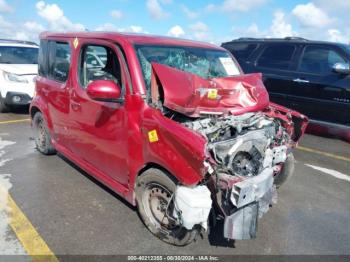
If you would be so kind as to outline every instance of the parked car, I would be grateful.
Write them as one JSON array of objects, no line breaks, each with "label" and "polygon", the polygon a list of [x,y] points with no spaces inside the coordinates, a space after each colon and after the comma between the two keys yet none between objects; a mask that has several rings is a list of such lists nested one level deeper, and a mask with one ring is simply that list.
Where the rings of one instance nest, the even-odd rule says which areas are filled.
[{"label": "parked car", "polygon": [[313,41],[295,37],[289,37],[282,39],[264,39],[242,38],[221,44],[222,46],[231,52],[238,61],[245,73],[262,72],[265,85],[272,101],[305,114],[310,118],[310,123],[309,127],[316,131],[320,131],[324,128],[330,134],[338,134],[350,142],[350,45],[329,42]]},{"label": "parked car", "polygon": [[[302,135],[307,125],[307,117],[270,102],[260,74],[243,75],[231,54],[224,49],[211,44],[171,38],[120,33],[85,32],[81,33],[44,33],[40,35],[39,74],[36,83],[36,94],[31,104],[30,111],[37,150],[44,154],[59,152],[137,207],[144,224],[153,234],[168,243],[175,245],[185,245],[190,243],[200,231],[208,228],[209,212],[215,217],[225,218],[224,237],[230,239],[249,239],[255,237],[258,217],[262,216],[276,197],[275,185],[280,185],[293,173],[294,163],[292,150]],[[96,68],[87,61],[91,54],[106,57],[103,67]]]},{"label": "parked car", "polygon": [[33,96],[34,88],[34,80],[37,74],[38,68],[38,45],[32,42],[13,40],[6,40],[0,39],[0,113],[9,111],[13,107],[29,105]]}]

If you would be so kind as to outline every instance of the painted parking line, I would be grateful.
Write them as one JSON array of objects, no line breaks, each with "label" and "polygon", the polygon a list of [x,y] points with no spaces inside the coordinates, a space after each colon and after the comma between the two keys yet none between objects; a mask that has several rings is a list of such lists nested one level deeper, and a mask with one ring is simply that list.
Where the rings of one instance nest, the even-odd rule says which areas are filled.
[{"label": "painted parking line", "polygon": [[317,154],[332,158],[339,160],[341,160],[345,161],[350,162],[350,158],[347,157],[334,154],[325,152],[310,148],[301,146],[298,146],[297,149],[303,151]]},{"label": "painted parking line", "polygon": [[[9,209],[9,225],[15,234],[22,245],[27,254],[31,257],[33,262],[42,262],[46,261],[51,262],[57,262],[59,261],[55,255],[48,246],[25,215],[17,205],[11,196],[7,193],[7,202]],[[4,191],[1,187],[0,190]]]},{"label": "painted parking line", "polygon": [[17,123],[24,122],[28,122],[31,120],[29,119],[19,119],[17,120],[12,120],[4,121],[0,121],[0,124],[6,124]]},{"label": "painted parking line", "polygon": [[350,182],[350,176],[347,175],[335,170],[326,168],[313,165],[309,164],[304,164],[307,166],[316,170],[321,171],[321,173],[324,173],[339,179],[344,180]]}]

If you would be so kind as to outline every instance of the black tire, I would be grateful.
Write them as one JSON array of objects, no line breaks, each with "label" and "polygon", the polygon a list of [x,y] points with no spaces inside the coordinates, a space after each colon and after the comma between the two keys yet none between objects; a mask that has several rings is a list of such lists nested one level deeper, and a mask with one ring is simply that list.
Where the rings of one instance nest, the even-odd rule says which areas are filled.
[{"label": "black tire", "polygon": [[[189,230],[181,226],[175,225],[165,214],[167,209],[170,214],[174,209],[172,196],[176,188],[176,183],[164,172],[158,169],[152,168],[145,171],[142,175],[137,178],[135,190],[138,210],[141,218],[148,229],[152,233],[163,241],[170,244],[178,246],[184,246],[190,244],[196,237],[198,233],[197,229]],[[161,222],[159,220],[159,216],[163,216]]]},{"label": "black tire", "polygon": [[0,113],[4,113],[9,112],[9,107],[5,104],[5,100],[2,96],[0,92]]},{"label": "black tire", "polygon": [[45,155],[51,155],[56,153],[56,151],[53,146],[51,142],[51,138],[48,130],[47,125],[43,117],[41,112],[36,112],[33,118],[33,125],[34,135],[36,147],[38,151]]},{"label": "black tire", "polygon": [[282,168],[282,171],[274,178],[274,182],[277,188],[278,188],[283,184],[293,175],[295,167],[295,161],[294,156],[291,152],[290,154],[288,154],[287,158]]}]

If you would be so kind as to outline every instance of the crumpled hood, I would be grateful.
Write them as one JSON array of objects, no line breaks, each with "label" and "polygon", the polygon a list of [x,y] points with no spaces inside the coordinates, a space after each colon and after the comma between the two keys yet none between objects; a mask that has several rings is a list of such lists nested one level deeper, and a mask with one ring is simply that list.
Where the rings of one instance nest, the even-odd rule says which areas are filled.
[{"label": "crumpled hood", "polygon": [[10,73],[21,75],[37,75],[38,73],[38,65],[36,64],[0,64],[0,70]]},{"label": "crumpled hood", "polygon": [[[232,114],[237,115],[249,112],[258,111],[266,108],[269,104],[269,97],[265,87],[262,81],[262,76],[260,73],[221,78],[204,79],[195,74],[179,70],[162,64],[152,63],[152,73],[151,84],[152,102],[156,104],[160,98],[165,107],[191,117],[198,117],[204,114]],[[162,91],[157,85],[162,85]]]}]

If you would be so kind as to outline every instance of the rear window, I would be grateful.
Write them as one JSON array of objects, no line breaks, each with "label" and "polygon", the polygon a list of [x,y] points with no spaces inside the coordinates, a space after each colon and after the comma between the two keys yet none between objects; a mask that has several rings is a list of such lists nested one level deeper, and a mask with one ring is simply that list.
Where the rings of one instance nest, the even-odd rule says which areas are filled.
[{"label": "rear window", "polygon": [[222,46],[227,49],[234,55],[237,60],[244,60],[248,59],[251,54],[257,49],[258,45],[259,44],[249,43],[229,43]]},{"label": "rear window", "polygon": [[288,70],[290,67],[292,63],[292,59],[296,48],[294,45],[278,44],[267,46],[264,50],[257,62],[257,66],[276,69],[284,70]]},{"label": "rear window", "polygon": [[0,64],[37,64],[38,62],[38,48],[33,47],[29,47],[7,46],[0,46]]},{"label": "rear window", "polygon": [[39,59],[39,75],[55,80],[59,82],[64,82],[67,80],[69,72],[71,57],[71,52],[69,43],[65,42],[61,42],[41,40],[40,44]]}]

